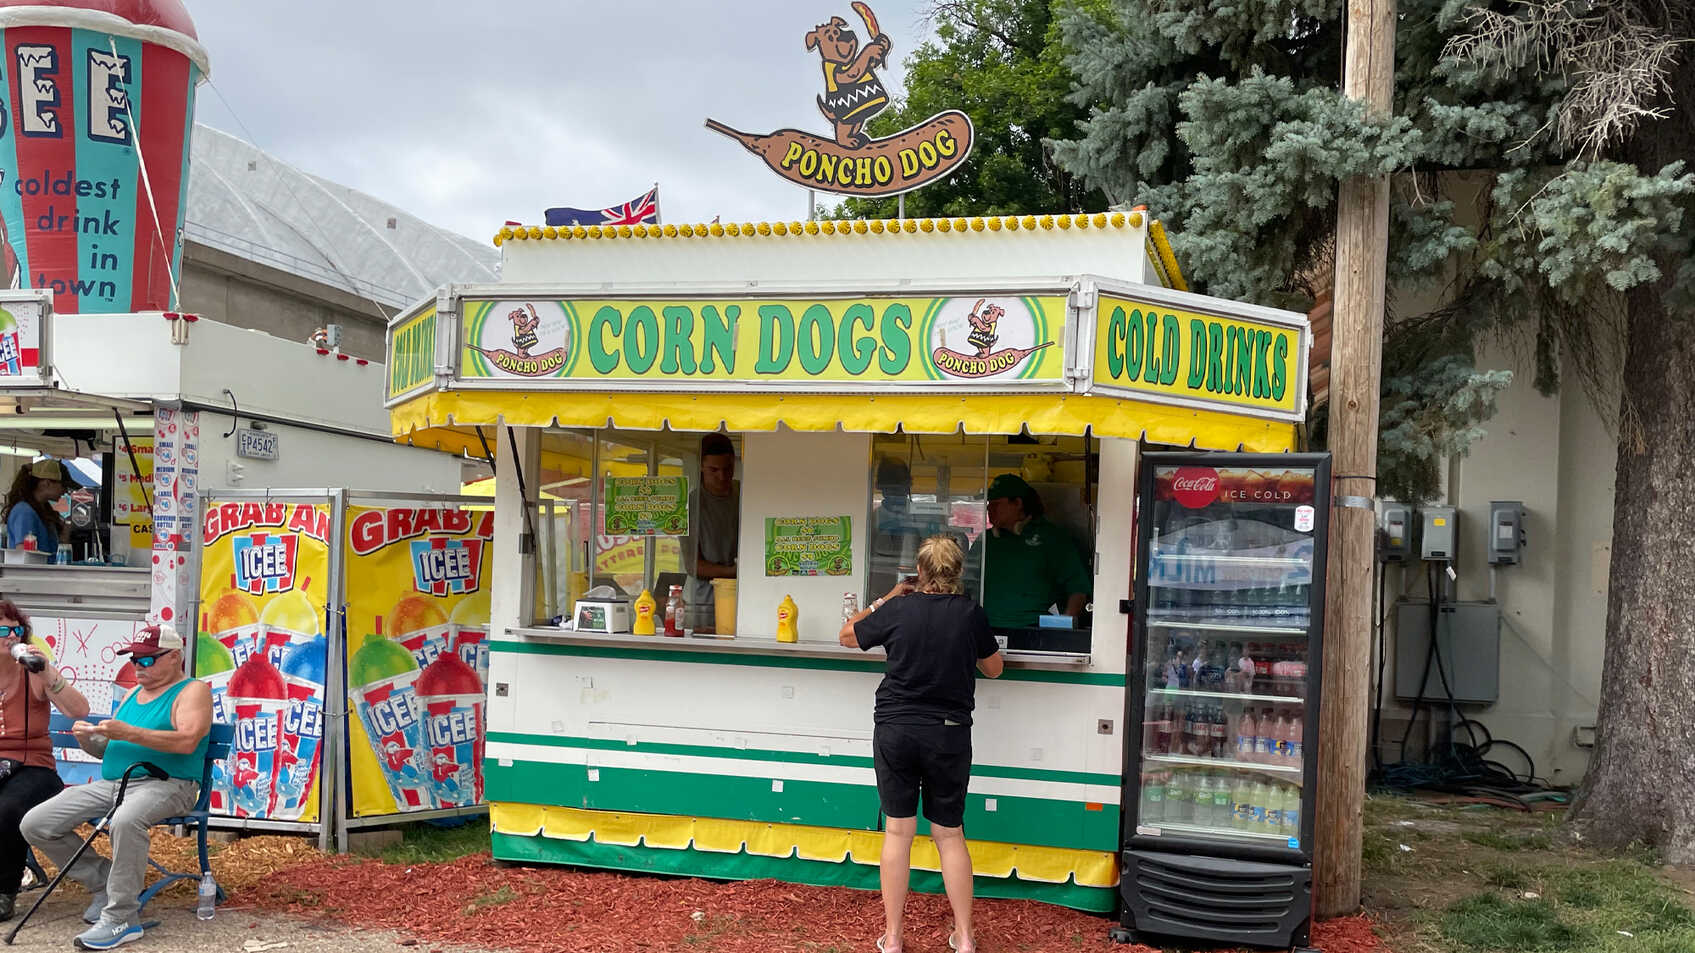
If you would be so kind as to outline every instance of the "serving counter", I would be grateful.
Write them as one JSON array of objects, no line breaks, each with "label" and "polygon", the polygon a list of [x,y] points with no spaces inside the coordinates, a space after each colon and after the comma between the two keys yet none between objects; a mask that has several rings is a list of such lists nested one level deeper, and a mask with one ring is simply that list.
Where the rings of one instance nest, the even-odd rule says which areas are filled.
[{"label": "serving counter", "polygon": [[0,563],[0,593],[30,614],[51,617],[81,617],[142,620],[148,613],[151,593],[150,573],[145,567],[126,567],[6,563]]}]

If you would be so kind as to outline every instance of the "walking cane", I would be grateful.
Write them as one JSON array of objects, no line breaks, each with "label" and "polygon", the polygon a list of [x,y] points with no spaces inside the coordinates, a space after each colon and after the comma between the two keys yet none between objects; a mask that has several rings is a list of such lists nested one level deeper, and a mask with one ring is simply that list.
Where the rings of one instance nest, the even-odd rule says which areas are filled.
[{"label": "walking cane", "polygon": [[9,932],[5,939],[6,945],[13,945],[16,935],[53,892],[96,837],[109,828],[112,817],[123,802],[133,772],[139,768],[155,779],[164,780],[168,777],[164,770],[149,762],[137,762],[126,769],[121,778],[120,785],[110,810],[97,821],[93,831],[78,848],[68,863],[62,866],[52,880],[30,908]]}]

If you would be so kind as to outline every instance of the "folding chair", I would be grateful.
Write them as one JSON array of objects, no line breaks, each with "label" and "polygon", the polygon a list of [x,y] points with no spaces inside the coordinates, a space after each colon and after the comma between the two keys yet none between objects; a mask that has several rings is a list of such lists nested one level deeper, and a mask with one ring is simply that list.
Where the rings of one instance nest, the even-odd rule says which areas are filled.
[{"label": "folding chair", "polygon": [[[211,790],[211,774],[213,763],[229,756],[233,740],[234,726],[213,723],[210,730],[206,755],[203,765],[199,796],[193,810],[183,815],[161,819],[154,826],[194,828],[197,838],[199,869],[193,872],[172,872],[149,857],[149,864],[164,876],[140,892],[138,916],[152,898],[173,883],[185,879],[197,882],[210,870],[208,854],[208,807]],[[50,731],[54,747],[79,747],[71,728],[74,720],[56,711],[52,716]],[[217,901],[221,903],[228,896],[220,885],[217,892]],[[90,716],[87,720],[94,721],[107,716]]]}]

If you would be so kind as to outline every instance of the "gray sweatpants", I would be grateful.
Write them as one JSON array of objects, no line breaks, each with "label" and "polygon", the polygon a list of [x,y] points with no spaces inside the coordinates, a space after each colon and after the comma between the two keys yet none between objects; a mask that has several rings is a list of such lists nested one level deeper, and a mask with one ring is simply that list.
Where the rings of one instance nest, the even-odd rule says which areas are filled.
[{"label": "gray sweatpants", "polygon": [[[147,867],[151,826],[166,817],[179,816],[193,809],[198,797],[198,782],[178,779],[158,780],[143,776],[132,779],[109,827],[112,861],[105,860],[90,847],[67,874],[94,893],[104,889],[109,896],[102,918],[114,924],[127,923],[137,915]],[[27,812],[19,826],[25,838],[63,869],[83,840],[73,833],[76,827],[109,812],[120,782],[98,779],[68,788]]]}]

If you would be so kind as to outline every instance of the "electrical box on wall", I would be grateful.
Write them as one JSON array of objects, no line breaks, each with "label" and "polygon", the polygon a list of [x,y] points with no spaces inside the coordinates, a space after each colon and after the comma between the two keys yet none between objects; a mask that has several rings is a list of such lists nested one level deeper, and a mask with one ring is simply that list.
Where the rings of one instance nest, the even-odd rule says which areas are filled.
[{"label": "electrical box on wall", "polygon": [[1515,565],[1521,562],[1521,551],[1526,541],[1523,524],[1524,508],[1521,501],[1495,501],[1490,503],[1490,525],[1488,547],[1488,562],[1493,565]]},{"label": "electrical box on wall", "polygon": [[1427,506],[1420,509],[1421,522],[1421,558],[1428,561],[1449,562],[1453,560],[1457,544],[1457,510],[1451,506]]},{"label": "electrical box on wall", "polygon": [[1380,556],[1383,562],[1405,562],[1412,558],[1412,512],[1410,507],[1401,503],[1384,503],[1381,507],[1381,518],[1383,535]]}]

